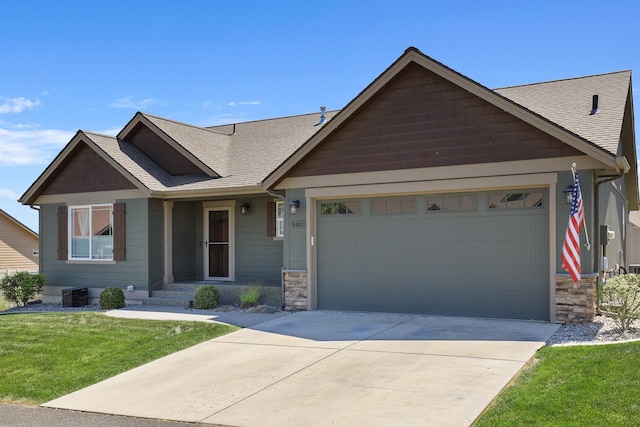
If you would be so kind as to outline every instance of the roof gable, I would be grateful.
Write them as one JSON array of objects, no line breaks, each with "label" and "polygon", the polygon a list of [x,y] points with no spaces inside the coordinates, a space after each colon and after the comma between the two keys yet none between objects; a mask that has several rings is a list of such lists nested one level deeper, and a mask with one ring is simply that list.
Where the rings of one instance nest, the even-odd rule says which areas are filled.
[{"label": "roof gable", "polygon": [[325,138],[319,147],[291,170],[288,176],[310,176],[483,163],[559,157],[579,155],[579,151],[529,124],[518,119],[434,73],[414,63],[410,63],[369,99],[367,104],[344,121],[339,129]]},{"label": "roof gable", "polygon": [[173,175],[181,175],[202,172],[211,177],[220,177],[228,175],[228,136],[206,129],[138,112],[118,135],[119,139],[130,142]]},{"label": "roof gable", "polygon": [[376,95],[387,86],[406,68],[415,64],[439,76],[469,93],[520,120],[542,131],[551,137],[556,139],[602,163],[604,167],[615,170],[619,170],[625,167],[625,162],[604,148],[560,126],[546,118],[495,92],[483,86],[455,71],[428,57],[415,48],[408,48],[405,53],[345,107],[331,122],[326,125],[267,178],[263,184],[271,189],[293,170],[295,166],[301,162],[314,151],[333,133],[341,127],[355,114],[363,108],[367,106]]}]

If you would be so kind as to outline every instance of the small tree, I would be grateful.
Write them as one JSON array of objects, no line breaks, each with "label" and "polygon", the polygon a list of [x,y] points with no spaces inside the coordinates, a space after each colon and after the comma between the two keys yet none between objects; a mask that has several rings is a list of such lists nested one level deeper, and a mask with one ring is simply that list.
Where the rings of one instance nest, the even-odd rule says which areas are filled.
[{"label": "small tree", "polygon": [[612,318],[616,324],[624,330],[629,330],[633,322],[640,318],[640,276],[635,274],[624,274],[607,279],[601,290],[601,299],[600,311],[604,314]]},{"label": "small tree", "polygon": [[18,306],[25,306],[29,300],[33,299],[35,295],[41,292],[46,280],[42,274],[32,273],[25,271],[20,271],[10,275],[5,276],[0,283],[0,288],[6,299],[14,303]]}]

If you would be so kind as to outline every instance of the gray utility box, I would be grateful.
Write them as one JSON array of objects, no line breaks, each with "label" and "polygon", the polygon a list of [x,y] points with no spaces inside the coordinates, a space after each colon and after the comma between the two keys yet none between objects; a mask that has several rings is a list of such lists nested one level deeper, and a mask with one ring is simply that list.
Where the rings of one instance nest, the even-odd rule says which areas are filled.
[{"label": "gray utility box", "polygon": [[68,288],[62,290],[62,295],[63,307],[82,307],[88,305],[88,288]]}]

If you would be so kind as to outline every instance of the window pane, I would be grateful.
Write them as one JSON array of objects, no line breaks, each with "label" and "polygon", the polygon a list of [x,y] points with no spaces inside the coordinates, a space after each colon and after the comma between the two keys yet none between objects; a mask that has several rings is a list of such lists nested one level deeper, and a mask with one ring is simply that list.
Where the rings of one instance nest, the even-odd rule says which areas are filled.
[{"label": "window pane", "polygon": [[444,206],[442,197],[430,197],[428,198],[427,199],[427,211],[438,211],[442,210]]},{"label": "window pane", "polygon": [[375,199],[372,200],[371,213],[374,214],[386,214],[387,211],[386,202],[385,200]]},{"label": "window pane", "polygon": [[75,258],[89,258],[90,252],[90,239],[89,235],[90,219],[90,208],[81,208],[73,209],[72,207],[71,212],[72,225],[71,248],[71,256]]},{"label": "window pane", "polygon": [[477,204],[476,197],[474,196],[469,195],[467,196],[461,196],[460,199],[460,209],[465,211],[469,211],[476,210],[477,208]]},{"label": "window pane", "polygon": [[321,203],[321,215],[332,215],[333,213],[333,203]]},{"label": "window pane", "polygon": [[459,198],[456,196],[452,197],[445,197],[444,200],[444,210],[451,211],[457,211],[460,209],[459,202]]},{"label": "window pane", "polygon": [[528,207],[543,207],[543,193],[539,192],[535,192],[531,193],[527,193],[525,196],[525,206]]},{"label": "window pane", "polygon": [[402,213],[415,213],[417,209],[416,199],[414,198],[404,198],[406,199],[401,199],[401,209]]},{"label": "window pane", "polygon": [[489,208],[492,209],[502,209],[506,208],[506,202],[505,195],[503,194],[491,194],[489,197]]},{"label": "window pane", "polygon": [[359,201],[352,201],[347,203],[348,208],[348,212],[349,214],[360,215],[362,214],[362,203]]}]

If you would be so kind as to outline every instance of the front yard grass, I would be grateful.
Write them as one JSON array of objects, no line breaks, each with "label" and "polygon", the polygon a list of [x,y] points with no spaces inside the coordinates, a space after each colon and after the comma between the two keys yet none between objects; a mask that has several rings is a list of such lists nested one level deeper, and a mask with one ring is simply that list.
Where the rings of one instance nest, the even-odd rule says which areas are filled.
[{"label": "front yard grass", "polygon": [[503,391],[494,403],[475,423],[473,427],[500,426],[627,426],[640,425],[640,342],[590,346],[546,347],[538,351],[536,363],[522,373],[512,386]]},{"label": "front yard grass", "polygon": [[160,321],[112,318],[98,312],[77,312],[73,313],[27,313],[0,315],[0,403],[40,404],[103,380],[130,369],[172,353],[238,329],[233,326],[200,322]]}]

